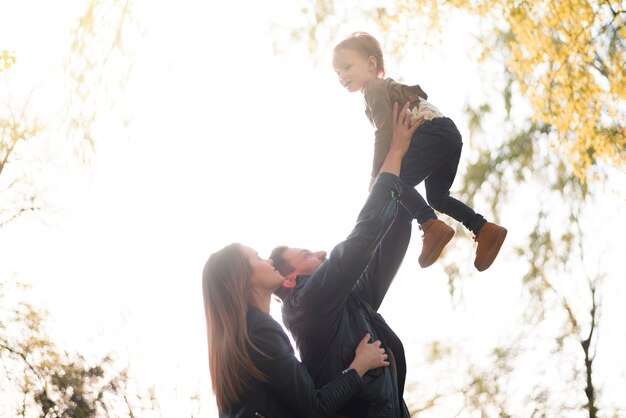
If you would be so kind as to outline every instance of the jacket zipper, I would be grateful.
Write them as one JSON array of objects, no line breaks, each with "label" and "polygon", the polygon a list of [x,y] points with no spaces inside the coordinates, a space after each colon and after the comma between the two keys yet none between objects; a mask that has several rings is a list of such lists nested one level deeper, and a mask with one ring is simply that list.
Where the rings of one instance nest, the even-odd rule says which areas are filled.
[{"label": "jacket zipper", "polygon": [[255,412],[254,415],[255,417],[264,418],[265,418],[263,415],[257,412]]}]

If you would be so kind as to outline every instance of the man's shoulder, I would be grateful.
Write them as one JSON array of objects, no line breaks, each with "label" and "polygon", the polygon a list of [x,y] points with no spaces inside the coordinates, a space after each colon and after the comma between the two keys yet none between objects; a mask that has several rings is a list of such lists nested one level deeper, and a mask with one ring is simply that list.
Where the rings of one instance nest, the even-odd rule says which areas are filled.
[{"label": "man's shoulder", "polygon": [[298,275],[296,278],[296,285],[292,288],[288,294],[283,300],[283,310],[288,309],[295,309],[301,306],[303,300],[308,290],[307,286],[309,275]]}]

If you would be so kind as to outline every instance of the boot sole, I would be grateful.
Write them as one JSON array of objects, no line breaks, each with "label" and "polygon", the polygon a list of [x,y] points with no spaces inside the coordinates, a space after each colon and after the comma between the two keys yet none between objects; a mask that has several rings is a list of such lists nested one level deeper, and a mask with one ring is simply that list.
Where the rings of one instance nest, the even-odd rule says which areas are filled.
[{"label": "boot sole", "polygon": [[480,272],[484,271],[492,265],[496,258],[507,235],[508,231],[505,229],[500,233],[498,234],[495,241],[495,245],[492,246],[490,250],[486,255],[481,265],[474,264],[476,269]]},{"label": "boot sole", "polygon": [[455,234],[455,231],[452,229],[450,229],[447,234],[441,236],[441,238],[435,247],[434,251],[432,252],[430,257],[425,260],[417,260],[422,268],[426,268],[430,266],[435,263],[442,253],[446,245],[448,244]]}]

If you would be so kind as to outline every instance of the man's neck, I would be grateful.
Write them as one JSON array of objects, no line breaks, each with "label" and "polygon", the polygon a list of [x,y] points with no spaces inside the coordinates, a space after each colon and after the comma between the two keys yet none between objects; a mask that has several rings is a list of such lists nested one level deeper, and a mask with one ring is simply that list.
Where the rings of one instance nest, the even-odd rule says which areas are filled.
[{"label": "man's neck", "polygon": [[292,289],[291,288],[287,288],[283,286],[281,286],[281,287],[274,291],[274,295],[278,297],[281,301],[285,299],[288,296]]}]

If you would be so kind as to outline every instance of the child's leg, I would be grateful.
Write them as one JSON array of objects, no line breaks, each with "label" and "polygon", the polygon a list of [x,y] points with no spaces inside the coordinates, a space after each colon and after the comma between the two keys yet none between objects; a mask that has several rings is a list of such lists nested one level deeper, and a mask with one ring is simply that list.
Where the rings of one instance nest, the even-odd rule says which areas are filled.
[{"label": "child's leg", "polygon": [[474,264],[478,271],[485,271],[494,261],[506,237],[507,232],[505,228],[487,221],[471,208],[449,195],[449,190],[455,177],[461,152],[460,146],[447,162],[425,180],[428,201],[432,207],[440,212],[445,213],[462,223],[468,229],[473,232],[478,243]]},{"label": "child's leg", "polygon": [[478,214],[471,208],[462,202],[450,196],[449,191],[455,179],[462,148],[462,144],[459,144],[458,148],[449,155],[448,159],[425,180],[425,184],[428,202],[432,208],[440,212],[448,215],[460,222],[468,229],[477,235],[481,228],[486,222],[482,215]]},{"label": "child's leg", "polygon": [[[471,208],[458,200],[450,196],[449,191],[455,178],[462,149],[462,143],[457,129],[451,121],[442,121],[441,131],[443,135],[447,134],[453,138],[459,137],[459,144],[449,154],[446,160],[426,178],[425,184],[428,202],[436,210],[446,214],[463,223],[466,228],[473,232],[478,244],[474,264],[478,271],[482,271],[490,267],[497,255],[506,237],[507,230],[501,226],[488,222]],[[454,140],[446,142],[451,144]]]},{"label": "child's leg", "polygon": [[[413,135],[410,146],[403,160],[400,175],[401,179],[406,183],[414,187],[422,182],[442,165],[461,143],[461,138],[452,121],[446,118],[439,118],[431,121],[427,121],[421,126],[416,131]],[[450,132],[448,124],[454,128],[454,132]]]},{"label": "child's leg", "polygon": [[[420,224],[420,228],[423,232],[422,241],[423,239],[422,250],[418,259],[420,266],[423,268],[430,266],[438,259],[446,245],[447,245],[454,235],[454,230],[443,222],[437,219],[436,215],[432,207],[428,206],[423,197],[414,189],[406,191],[403,197],[404,201],[402,203],[405,207]],[[401,178],[409,185],[414,187],[422,181],[427,174],[428,164],[421,164],[417,161],[422,155],[426,154],[430,155],[429,152],[424,153],[425,143],[419,141],[418,137],[414,135],[411,147],[412,149],[408,154],[403,161]],[[434,159],[428,159],[432,163]]]},{"label": "child's leg", "polygon": [[438,219],[432,207],[429,206],[421,195],[416,189],[407,187],[407,188],[400,202],[404,207],[420,225],[431,219]]},{"label": "child's leg", "polygon": [[454,230],[443,222],[437,219],[435,212],[430,206],[428,206],[422,196],[413,188],[407,188],[400,201],[402,205],[413,218],[417,220],[423,232],[422,240],[423,240],[422,250],[418,260],[419,264],[423,268],[430,266],[438,259],[446,245],[451,240],[454,235]]}]

